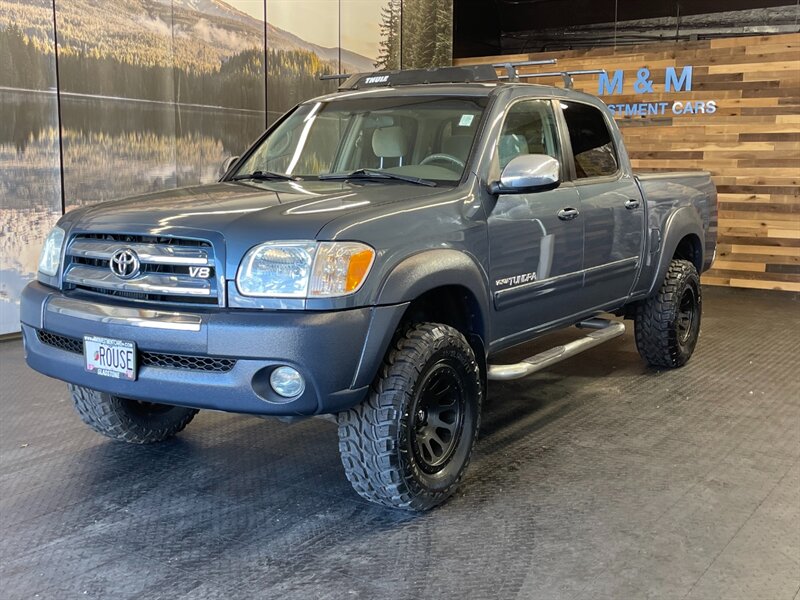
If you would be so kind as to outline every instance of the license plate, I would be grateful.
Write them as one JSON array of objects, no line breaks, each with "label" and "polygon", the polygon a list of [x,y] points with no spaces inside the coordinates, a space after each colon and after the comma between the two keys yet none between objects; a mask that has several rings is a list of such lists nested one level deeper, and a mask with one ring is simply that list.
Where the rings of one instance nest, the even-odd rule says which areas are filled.
[{"label": "license plate", "polygon": [[103,376],[120,379],[135,380],[137,368],[136,361],[136,347],[135,342],[94,336],[84,336],[84,350],[86,367],[87,371]]}]

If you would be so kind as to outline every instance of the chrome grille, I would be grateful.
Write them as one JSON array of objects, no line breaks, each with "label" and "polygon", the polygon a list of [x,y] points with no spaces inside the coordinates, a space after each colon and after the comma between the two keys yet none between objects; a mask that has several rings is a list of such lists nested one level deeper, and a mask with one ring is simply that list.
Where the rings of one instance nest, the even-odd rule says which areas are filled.
[{"label": "chrome grille", "polygon": [[[71,239],[66,251],[64,283],[80,291],[141,301],[171,303],[222,305],[222,296],[219,291],[213,248],[209,242],[180,238],[107,234],[81,234]],[[135,254],[139,263],[138,273],[134,277],[122,278],[111,270],[111,258],[120,250],[129,250]]]}]

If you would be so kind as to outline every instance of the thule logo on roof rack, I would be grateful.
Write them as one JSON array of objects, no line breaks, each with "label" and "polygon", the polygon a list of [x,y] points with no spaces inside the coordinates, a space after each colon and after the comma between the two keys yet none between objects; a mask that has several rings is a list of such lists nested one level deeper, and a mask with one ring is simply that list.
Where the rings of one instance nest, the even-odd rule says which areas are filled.
[{"label": "thule logo on roof rack", "polygon": [[389,77],[388,75],[383,75],[381,76],[372,76],[365,78],[364,83],[369,84],[384,83],[388,81]]}]

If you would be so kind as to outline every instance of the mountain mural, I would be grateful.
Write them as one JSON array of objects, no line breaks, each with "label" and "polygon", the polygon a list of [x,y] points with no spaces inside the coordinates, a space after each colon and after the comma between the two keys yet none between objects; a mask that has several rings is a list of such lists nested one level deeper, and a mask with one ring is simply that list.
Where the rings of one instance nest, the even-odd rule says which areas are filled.
[{"label": "mountain mural", "polygon": [[[225,60],[244,51],[264,48],[264,23],[224,2],[217,0],[118,0],[103,2],[100,10],[96,0],[70,0],[58,4],[57,21],[60,53],[66,56],[81,55],[99,59],[111,58],[125,63],[151,67],[172,67],[200,72],[216,72]],[[49,2],[0,0],[0,29],[19,26],[39,49],[52,48],[47,39],[52,23],[52,9]],[[266,33],[269,47],[276,50],[303,50],[315,53],[324,61],[329,62],[338,70],[339,48],[325,48],[306,41],[292,33],[268,24]],[[342,69],[365,71],[374,70],[373,60],[342,48]]]}]

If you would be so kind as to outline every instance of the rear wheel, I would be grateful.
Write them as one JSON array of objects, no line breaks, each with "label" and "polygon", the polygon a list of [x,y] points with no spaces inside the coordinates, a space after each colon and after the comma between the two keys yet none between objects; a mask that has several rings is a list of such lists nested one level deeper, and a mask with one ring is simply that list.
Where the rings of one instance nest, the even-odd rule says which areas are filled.
[{"label": "rear wheel", "polygon": [[640,303],[637,307],[635,315],[635,336],[637,348],[640,354],[649,364],[659,367],[673,368],[683,366],[693,354],[699,335],[702,307],[701,288],[698,274],[693,264],[685,260],[672,260],[663,283],[657,294]]},{"label": "rear wheel", "polygon": [[123,398],[81,386],[69,385],[74,405],[82,420],[94,430],[114,440],[138,444],[145,444],[163,441],[172,437],[185,428],[198,411],[194,409],[140,401]]},{"label": "rear wheel", "polygon": [[413,326],[401,336],[389,351],[369,397],[359,406],[338,414],[341,459],[348,478],[356,491],[365,499],[391,507],[420,511],[429,509],[443,502],[454,493],[468,466],[478,429],[483,391],[479,367],[472,348],[458,331],[446,325],[427,323]]}]

